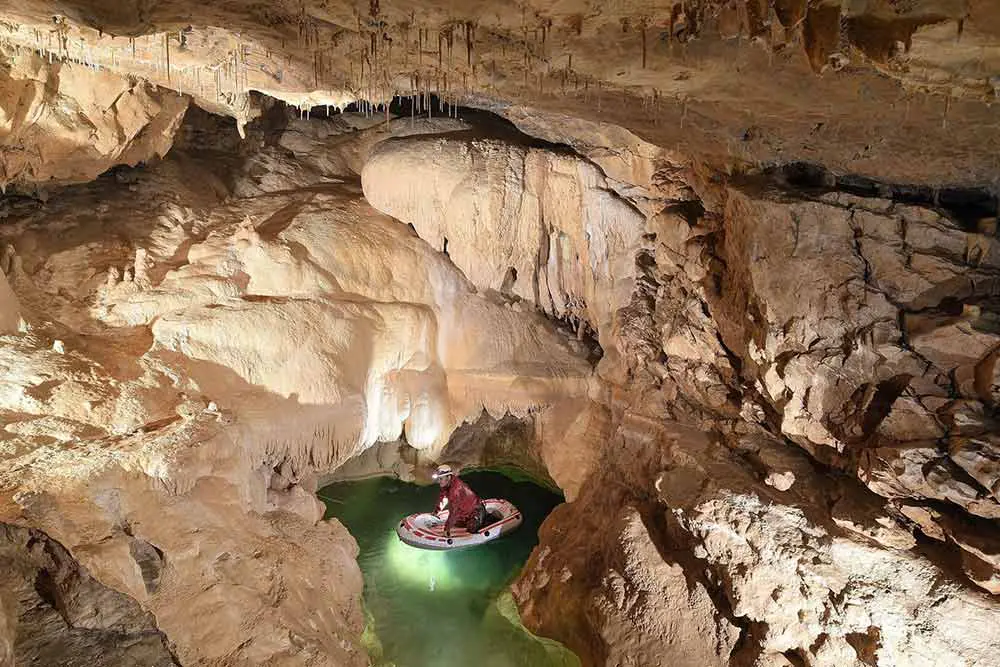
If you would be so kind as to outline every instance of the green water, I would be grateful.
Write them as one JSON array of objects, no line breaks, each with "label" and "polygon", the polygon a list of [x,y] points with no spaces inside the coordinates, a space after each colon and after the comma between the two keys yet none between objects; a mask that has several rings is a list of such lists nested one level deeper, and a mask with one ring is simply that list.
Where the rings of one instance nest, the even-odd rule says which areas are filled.
[{"label": "green water", "polygon": [[360,550],[358,560],[365,579],[365,599],[370,625],[366,639],[375,664],[402,667],[510,667],[533,666],[574,667],[580,664],[573,654],[558,644],[532,636],[520,624],[513,602],[506,590],[536,544],[538,527],[544,518],[562,499],[557,495],[528,481],[516,481],[493,472],[476,472],[461,476],[482,498],[499,497],[512,501],[521,511],[525,522],[515,531],[487,545],[461,551],[437,552],[418,549],[400,543],[394,529],[401,518],[411,513],[434,510],[439,489],[435,486],[422,487],[387,477],[330,485],[318,493],[327,505],[327,517],[337,517],[357,540]]}]

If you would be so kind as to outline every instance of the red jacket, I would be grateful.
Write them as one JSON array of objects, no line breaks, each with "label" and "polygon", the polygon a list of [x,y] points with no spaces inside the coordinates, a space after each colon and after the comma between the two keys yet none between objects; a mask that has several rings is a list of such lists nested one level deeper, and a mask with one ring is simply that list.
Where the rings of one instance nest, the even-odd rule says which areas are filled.
[{"label": "red jacket", "polygon": [[450,531],[454,525],[464,526],[473,515],[477,507],[481,501],[466,483],[454,475],[451,482],[447,487],[440,490],[438,501],[438,510],[442,509],[441,505],[446,497],[448,502],[446,507],[449,511],[449,515],[446,521],[445,528]]}]

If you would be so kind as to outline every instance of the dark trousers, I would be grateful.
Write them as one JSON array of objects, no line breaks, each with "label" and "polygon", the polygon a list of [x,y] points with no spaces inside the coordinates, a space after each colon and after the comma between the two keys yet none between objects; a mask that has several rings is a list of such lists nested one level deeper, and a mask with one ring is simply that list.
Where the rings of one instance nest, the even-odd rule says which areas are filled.
[{"label": "dark trousers", "polygon": [[465,526],[467,531],[471,533],[476,533],[484,527],[487,519],[487,514],[483,503],[479,503],[476,508],[473,514],[467,521]]}]

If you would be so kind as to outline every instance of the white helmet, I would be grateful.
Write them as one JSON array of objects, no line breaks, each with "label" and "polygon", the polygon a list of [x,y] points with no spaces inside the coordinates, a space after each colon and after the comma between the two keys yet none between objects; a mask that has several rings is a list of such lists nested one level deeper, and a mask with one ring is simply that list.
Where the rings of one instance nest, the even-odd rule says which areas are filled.
[{"label": "white helmet", "polygon": [[453,475],[453,469],[448,465],[440,465],[437,469],[432,475],[432,478],[436,480],[452,475]]}]

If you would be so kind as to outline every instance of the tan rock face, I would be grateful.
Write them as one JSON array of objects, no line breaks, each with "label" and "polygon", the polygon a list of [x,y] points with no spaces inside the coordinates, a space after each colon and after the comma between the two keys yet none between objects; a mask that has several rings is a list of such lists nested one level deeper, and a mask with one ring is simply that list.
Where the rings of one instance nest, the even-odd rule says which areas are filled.
[{"label": "tan rock face", "polygon": [[0,270],[0,333],[7,334],[15,333],[18,329],[21,321],[20,314],[20,305],[16,295],[10,287],[6,275]]},{"label": "tan rock face", "polygon": [[[998,506],[992,493],[992,446],[981,438],[991,427],[988,413],[992,400],[983,379],[976,390],[976,367],[992,374],[991,357],[1000,342],[981,309],[950,306],[987,299],[997,271],[987,260],[970,264],[965,249],[975,235],[931,210],[837,197],[827,203],[761,204],[737,195],[730,202],[723,255],[728,269],[716,297],[718,320],[728,347],[745,360],[744,379],[755,384],[780,419],[781,432],[817,455],[826,450],[844,466],[859,461],[859,474],[874,490],[889,497],[913,495],[951,502],[978,516],[996,519]],[[949,448],[940,444],[947,433],[955,439]],[[749,303],[749,317],[741,315]]]},{"label": "tan rock face", "polygon": [[682,149],[722,165],[793,160],[818,161],[841,170],[909,181],[990,181],[997,150],[995,116],[987,105],[995,96],[1000,59],[993,7],[985,0],[958,2],[810,4],[778,2],[615,3],[596,10],[580,0],[537,2],[526,8],[487,0],[455,6],[433,1],[411,4],[325,2],[274,3],[265,10],[252,3],[211,4],[172,0],[149,7],[133,0],[111,6],[95,0],[38,0],[3,3],[3,40],[24,52],[38,52],[46,59],[131,74],[190,96],[201,107],[235,117],[241,128],[259,113],[258,92],[303,108],[360,101],[368,108],[400,96],[440,95],[443,100],[503,105],[509,102],[575,113],[632,129],[658,145]]},{"label": "tan rock face", "polygon": [[[552,583],[561,563],[604,559],[604,549],[566,540],[567,531],[587,529],[586,515],[606,516],[602,493],[623,502],[648,503],[653,490],[679,523],[668,530],[661,552],[679,548],[699,559],[684,571],[699,574],[703,563],[726,563],[710,577],[728,593],[713,596],[717,617],[735,619],[756,648],[738,657],[739,663],[772,664],[790,653],[810,664],[933,664],[938,658],[972,665],[989,651],[979,635],[956,628],[937,634],[944,621],[928,603],[927,576],[959,577],[946,596],[954,614],[986,632],[980,604],[996,615],[995,600],[965,590],[970,583],[992,593],[997,588],[991,539],[971,542],[970,534],[996,535],[991,408],[992,356],[1000,339],[987,321],[994,306],[966,305],[990,302],[996,269],[968,247],[989,249],[995,241],[941,211],[837,193],[791,201],[762,197],[753,189],[718,191],[703,185],[703,212],[673,204],[675,216],[660,214],[646,224],[658,234],[649,259],[641,261],[636,293],[618,312],[613,349],[623,354],[617,367],[601,362],[611,414],[598,445],[601,464],[581,486],[596,489],[576,496],[574,513],[552,515],[538,557],[526,568],[519,599],[529,625],[569,643],[592,664],[611,664],[600,619],[587,612],[560,617],[558,600],[570,600],[568,607],[586,609],[603,595],[595,575]],[[791,456],[785,445],[743,438],[763,428],[786,437],[825,464],[854,474],[890,502],[861,492],[852,481],[821,480],[808,458]],[[665,414],[721,430],[733,452],[655,435]],[[966,577],[914,554],[913,525],[927,536],[947,542]],[[817,553],[790,560],[797,572],[778,575],[788,553],[813,540]],[[712,500],[703,532],[688,518],[699,497]],[[854,611],[869,606],[873,589],[892,591],[874,606],[894,610],[875,617]],[[782,555],[770,560],[752,537],[758,526]],[[775,582],[815,578],[830,589],[764,584],[773,575]],[[791,512],[774,525],[764,516],[779,506]],[[923,619],[914,624],[899,623],[896,616]],[[831,596],[838,600],[837,613],[825,607]]]},{"label": "tan rock face", "polygon": [[0,656],[6,664],[80,664],[107,665],[131,662],[158,667],[177,665],[162,633],[156,630],[152,616],[143,612],[135,600],[102,585],[77,563],[62,546],[36,531],[4,525],[0,529],[0,562],[3,566],[3,577],[0,581],[0,595],[3,611],[0,627]]},{"label": "tan rock face", "polygon": [[1,51],[9,64],[0,78],[0,160],[2,164],[0,183],[5,187],[10,183],[81,182],[91,180],[114,165],[123,164],[133,165],[165,155],[171,147],[174,134],[187,108],[188,100],[169,91],[152,87],[109,72],[95,72],[79,64],[67,63],[54,64],[36,53],[7,46]]},{"label": "tan rock face", "polygon": [[[523,416],[587,398],[591,371],[574,336],[559,333],[539,314],[478,293],[458,270],[404,225],[379,214],[364,202],[344,162],[291,161],[286,148],[259,148],[254,158],[224,174],[251,197],[223,199],[228,187],[209,174],[195,144],[158,166],[69,190],[42,208],[19,200],[2,235],[15,249],[11,282],[26,332],[3,338],[0,384],[3,520],[39,529],[60,542],[93,577],[149,611],[183,663],[354,665],[368,661],[362,649],[361,579],[353,540],[337,522],[321,522],[322,507],[314,495],[317,478],[375,443],[402,437],[434,458],[459,424],[487,412]],[[375,139],[366,134],[344,155],[364,155]],[[187,141],[198,137],[199,127],[186,128]],[[333,150],[347,137],[330,135]],[[276,168],[255,177],[264,162]]]},{"label": "tan rock face", "polygon": [[647,506],[622,506],[621,486],[596,473],[574,503],[556,509],[541,531],[542,546],[534,552],[513,591],[527,625],[564,642],[580,656],[584,664],[619,664],[627,659],[639,664],[658,664],[665,660],[686,664],[727,665],[740,630],[716,608],[706,582],[688,568],[687,556],[668,541],[661,518],[650,514]]},{"label": "tan rock face", "polygon": [[535,303],[550,315],[596,331],[607,339],[616,305],[625,301],[634,289],[634,264],[643,222],[641,214],[613,192],[599,170],[580,159],[498,142],[439,139],[406,139],[382,143],[367,163],[361,176],[366,198],[378,209],[412,225],[432,246],[441,247],[474,284]]},{"label": "tan rock face", "polygon": [[[766,622],[768,629],[763,648],[780,653],[797,645],[814,665],[863,664],[862,652],[852,639],[878,627],[878,644],[874,651],[878,665],[904,655],[913,664],[933,664],[943,659],[972,665],[989,651],[988,626],[996,617],[996,610],[980,616],[980,597],[956,587],[938,591],[949,600],[943,611],[928,604],[933,569],[919,559],[868,547],[853,541],[835,538],[827,542],[826,532],[809,525],[798,512],[758,505],[752,497],[734,497],[700,506],[691,519],[681,518],[702,543],[697,552],[709,562],[725,569],[735,614]],[[789,532],[798,533],[802,551],[789,553],[788,548],[793,541]],[[737,525],[738,537],[723,527]],[[819,640],[806,649],[803,638]],[[890,590],[883,588],[887,581],[895,582]],[[829,599],[837,598],[837,606],[830,606]],[[920,662],[919,656],[936,656]]]},{"label": "tan rock face", "polygon": [[[776,441],[745,442],[737,452],[705,441],[701,434],[675,428],[663,431],[652,448],[649,436],[624,427],[601,472],[590,477],[587,492],[546,520],[540,545],[515,588],[527,624],[570,644],[588,664],[613,664],[618,648],[628,646],[641,664],[659,664],[660,657],[643,654],[642,643],[657,613],[614,618],[615,633],[608,633],[600,610],[627,608],[644,596],[630,597],[646,580],[646,573],[632,565],[620,576],[598,574],[615,555],[634,553],[633,541],[624,537],[612,548],[595,536],[613,540],[619,529],[606,527],[611,509],[628,500],[639,503],[645,534],[655,542],[660,568],[672,563],[685,576],[687,592],[694,596],[702,584],[710,591],[701,626],[689,616],[698,604],[680,599],[669,604],[676,633],[662,640],[659,656],[698,647],[717,657],[699,656],[707,664],[728,658],[740,664],[781,664],[781,656],[792,655],[816,665],[931,664],[946,659],[962,665],[990,659],[993,624],[999,611],[995,600],[957,581],[911,550],[914,540],[882,508],[876,498],[847,479],[835,480],[817,471],[804,455],[785,457],[799,481],[787,491],[769,490],[762,481],[766,468],[755,474],[746,458],[771,459],[786,446]],[[985,589],[992,585],[981,558],[990,549],[980,540],[965,551],[969,576]],[[736,652],[717,643],[719,628],[736,626],[749,638]],[[656,496],[629,495],[620,479],[644,480],[638,488]],[[652,480],[642,477],[658,465],[666,468]],[[662,571],[655,580],[668,583],[673,578]],[[838,497],[832,520],[827,507]],[[638,457],[656,452],[657,460]]]}]

